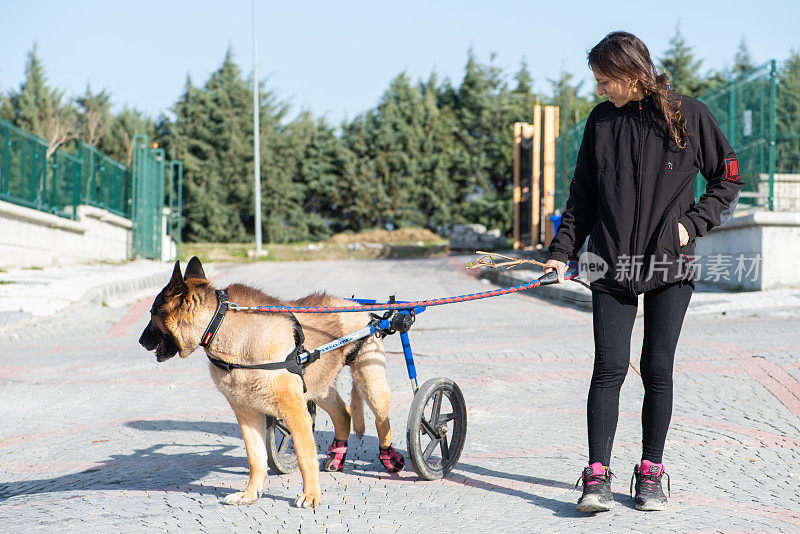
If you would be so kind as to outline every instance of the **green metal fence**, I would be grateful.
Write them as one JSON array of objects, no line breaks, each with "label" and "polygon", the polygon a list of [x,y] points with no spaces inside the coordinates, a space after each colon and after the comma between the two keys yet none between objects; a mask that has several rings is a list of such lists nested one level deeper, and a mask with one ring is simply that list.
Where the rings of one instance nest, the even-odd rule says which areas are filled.
[{"label": "green metal fence", "polygon": [[[771,60],[700,98],[709,107],[738,156],[740,172],[745,182],[741,195],[738,209],[756,209],[780,211],[800,211],[800,59],[791,59],[781,65]],[[585,121],[568,128],[557,141],[557,173],[556,206],[563,210],[569,191],[569,186],[583,132]],[[697,199],[704,192],[706,181],[699,173],[695,183],[695,192]]]},{"label": "green metal fence", "polygon": [[66,217],[74,217],[76,203],[73,195],[74,165],[74,158],[60,155],[51,161],[47,159],[47,143],[38,137],[23,131],[4,121],[0,121],[0,199],[27,207],[60,215]]},{"label": "green metal fence", "polygon": [[152,259],[159,259],[161,255],[161,240],[164,202],[165,198],[165,155],[163,149],[148,146],[148,140],[146,135],[138,134],[134,136],[133,163],[133,176],[132,219],[134,227],[133,245],[134,249],[134,255]]},{"label": "green metal fence", "polygon": [[124,217],[130,218],[131,170],[88,145],[78,141],[75,154],[63,148],[56,149],[47,159],[47,142],[0,119],[0,199],[27,207],[74,219],[77,215],[77,205],[84,204],[96,206]]},{"label": "green metal fence", "polygon": [[563,210],[569,195],[569,188],[574,170],[577,157],[586,124],[586,119],[583,120],[567,128],[562,129],[560,134],[556,141],[556,173],[555,196],[554,206],[558,209]]},{"label": "green metal fence", "polygon": [[[774,142],[775,106],[774,97],[775,65],[774,61],[760,66],[712,92],[699,98],[706,103],[719,124],[721,129],[737,153],[740,172],[745,184],[740,196],[741,207],[752,207],[773,208],[774,170]],[[695,193],[698,198],[705,189],[706,180],[699,174],[695,184]]]},{"label": "green metal fence", "polygon": [[[164,213],[166,164],[164,149],[150,147],[145,135],[134,135],[133,167],[129,168],[117,162],[90,145],[77,141],[74,153],[62,147],[56,150],[47,158],[48,144],[43,140],[0,119],[0,200],[76,220],[78,205],[92,205],[133,220],[133,256],[155,259],[161,259]],[[182,177],[182,161],[171,161],[170,167],[168,235],[175,241],[180,252],[181,235]]]},{"label": "green metal fence", "polygon": [[132,178],[131,169],[114,160],[91,145],[78,141],[77,156],[81,163],[81,182],[80,187],[82,203],[98,207],[127,218],[131,217],[131,198]]}]

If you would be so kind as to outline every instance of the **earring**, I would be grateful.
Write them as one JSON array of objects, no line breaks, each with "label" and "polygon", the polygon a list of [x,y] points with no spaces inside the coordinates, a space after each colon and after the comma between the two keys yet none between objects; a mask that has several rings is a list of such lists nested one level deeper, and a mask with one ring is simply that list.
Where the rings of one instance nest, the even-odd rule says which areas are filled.
[{"label": "earring", "polygon": [[633,91],[634,93],[638,91],[638,89],[635,85],[633,88]]}]

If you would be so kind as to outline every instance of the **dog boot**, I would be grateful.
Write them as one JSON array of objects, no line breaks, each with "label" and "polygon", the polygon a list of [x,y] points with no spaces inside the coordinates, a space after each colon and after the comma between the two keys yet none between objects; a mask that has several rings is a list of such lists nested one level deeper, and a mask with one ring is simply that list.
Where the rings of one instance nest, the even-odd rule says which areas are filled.
[{"label": "dog boot", "polygon": [[403,470],[405,463],[404,457],[394,449],[393,445],[390,445],[387,449],[379,448],[379,458],[388,472],[393,473]]},{"label": "dog boot", "polygon": [[334,439],[332,444],[328,449],[328,454],[322,465],[322,471],[334,472],[341,471],[343,467],[347,451],[347,441]]}]

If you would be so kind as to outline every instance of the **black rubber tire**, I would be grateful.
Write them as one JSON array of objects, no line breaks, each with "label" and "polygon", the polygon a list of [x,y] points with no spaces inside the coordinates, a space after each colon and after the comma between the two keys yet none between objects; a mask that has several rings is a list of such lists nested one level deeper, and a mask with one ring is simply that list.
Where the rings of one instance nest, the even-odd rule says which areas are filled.
[{"label": "black rubber tire", "polygon": [[[463,395],[456,383],[447,378],[435,378],[427,381],[419,388],[413,399],[408,417],[407,428],[407,448],[415,472],[422,478],[428,480],[435,480],[446,476],[457,463],[465,442],[467,426],[467,412]],[[453,410],[445,415],[441,415],[442,401],[445,397]],[[438,449],[441,456],[435,457],[433,453]],[[441,428],[446,430],[443,434]]]},{"label": "black rubber tire", "polygon": [[[270,416],[266,416],[266,445],[268,456],[267,460],[269,468],[279,474],[287,474],[296,470],[298,466],[297,458],[294,450],[293,441],[290,433],[283,420]],[[307,407],[312,419],[312,432],[315,427],[316,406],[312,401],[308,401]]]}]

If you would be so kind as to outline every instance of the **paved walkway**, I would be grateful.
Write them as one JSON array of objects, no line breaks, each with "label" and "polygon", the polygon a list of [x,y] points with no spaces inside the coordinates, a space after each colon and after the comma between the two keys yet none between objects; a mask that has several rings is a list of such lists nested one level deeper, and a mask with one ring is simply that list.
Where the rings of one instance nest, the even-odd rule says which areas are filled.
[{"label": "paved walkway", "polygon": [[[268,477],[263,498],[253,506],[236,508],[219,504],[226,494],[242,489],[248,479],[245,450],[233,413],[212,385],[202,353],[159,364],[136,343],[150,305],[149,299],[122,308],[75,303],[52,317],[31,322],[0,347],[0,532],[168,531],[407,532],[411,530],[518,532],[800,532],[800,381],[798,307],[788,300],[770,308],[731,309],[726,313],[695,313],[687,319],[677,353],[674,418],[664,457],[673,482],[669,510],[650,514],[635,511],[627,494],[629,477],[640,449],[641,381],[632,372],[623,387],[620,420],[612,465],[617,508],[609,513],[586,517],[573,509],[579,493],[572,488],[586,460],[585,403],[593,351],[590,313],[521,294],[428,309],[411,331],[421,380],[443,375],[454,379],[465,393],[470,428],[461,462],[447,479],[433,482],[419,481],[411,470],[389,476],[379,465],[374,427],[369,422],[364,439],[351,438],[345,473],[322,474],[323,506],[311,512],[290,506],[301,487],[299,474]],[[218,284],[247,280],[278,296],[291,297],[322,288],[345,296],[382,297],[395,292],[403,300],[484,290],[486,284],[462,271],[468,258],[445,259],[369,262],[262,263],[240,266],[219,277]],[[406,418],[412,397],[397,336],[387,339],[395,443],[404,454]],[[329,419],[319,415],[316,436],[320,453],[333,437]],[[633,353],[641,342],[641,320],[636,321]],[[346,371],[340,379],[340,389],[348,392]]]},{"label": "paved walkway", "polygon": [[163,263],[149,260],[139,260],[126,263],[110,263],[25,269],[13,269],[0,271],[0,336],[13,337],[16,330],[24,330],[29,323],[39,318],[52,316],[79,302],[105,306],[127,303],[132,297],[143,296],[142,291],[152,291],[152,287],[165,283],[170,273]]}]

